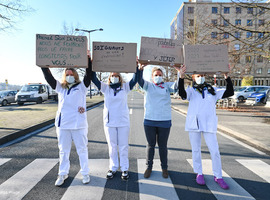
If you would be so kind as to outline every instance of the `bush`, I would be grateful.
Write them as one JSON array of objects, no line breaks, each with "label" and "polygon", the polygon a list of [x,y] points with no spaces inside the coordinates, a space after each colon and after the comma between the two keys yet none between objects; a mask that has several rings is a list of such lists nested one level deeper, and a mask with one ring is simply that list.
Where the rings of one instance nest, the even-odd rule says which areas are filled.
[{"label": "bush", "polygon": [[253,84],[253,76],[245,76],[247,77],[243,77],[241,84],[241,86],[252,86]]}]

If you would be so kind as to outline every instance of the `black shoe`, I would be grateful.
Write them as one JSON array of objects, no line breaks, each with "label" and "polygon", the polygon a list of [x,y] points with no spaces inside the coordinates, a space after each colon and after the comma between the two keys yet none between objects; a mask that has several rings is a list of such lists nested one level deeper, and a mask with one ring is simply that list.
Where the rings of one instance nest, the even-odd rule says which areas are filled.
[{"label": "black shoe", "polygon": [[109,170],[107,173],[106,179],[107,178],[108,179],[112,179],[113,177],[116,173],[116,171]]},{"label": "black shoe", "polygon": [[130,179],[129,178],[129,176],[128,171],[123,171],[121,177],[121,179],[126,180]]}]

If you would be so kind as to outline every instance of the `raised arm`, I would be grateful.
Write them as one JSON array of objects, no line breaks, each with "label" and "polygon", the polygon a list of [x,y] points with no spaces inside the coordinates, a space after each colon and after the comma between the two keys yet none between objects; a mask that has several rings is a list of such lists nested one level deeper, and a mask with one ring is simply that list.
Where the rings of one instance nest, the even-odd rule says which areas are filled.
[{"label": "raised arm", "polygon": [[92,68],[92,62],[90,57],[88,57],[88,68],[86,68],[86,72],[83,80],[84,84],[86,87],[86,88],[90,86],[91,82]]},{"label": "raised arm", "polygon": [[101,88],[101,83],[98,79],[96,75],[96,72],[92,71],[92,75],[90,76],[92,76],[92,80],[94,84],[95,84],[99,91]]},{"label": "raised arm", "polygon": [[56,83],[57,83],[51,72],[49,68],[41,68],[42,71],[47,82],[51,87],[52,89],[56,89]]},{"label": "raised arm", "polygon": [[139,68],[137,69],[139,69],[137,74],[137,78],[138,84],[141,85],[139,86],[143,88],[144,84],[143,74],[143,70],[144,66],[140,64],[139,63]]},{"label": "raised arm", "polygon": [[129,83],[130,89],[131,91],[137,82],[138,80],[138,76],[139,70],[137,65],[136,71],[137,72],[133,74],[133,78],[131,79]]},{"label": "raised arm", "polygon": [[234,95],[234,91],[232,82],[229,76],[225,75],[224,76],[227,83],[226,88],[226,89],[222,97],[223,98],[227,98]]},{"label": "raised arm", "polygon": [[178,67],[174,66],[174,67],[180,74],[179,80],[178,83],[178,87],[179,95],[184,101],[187,97],[187,94],[184,87],[184,79],[186,70],[186,66],[184,65],[180,67]]}]

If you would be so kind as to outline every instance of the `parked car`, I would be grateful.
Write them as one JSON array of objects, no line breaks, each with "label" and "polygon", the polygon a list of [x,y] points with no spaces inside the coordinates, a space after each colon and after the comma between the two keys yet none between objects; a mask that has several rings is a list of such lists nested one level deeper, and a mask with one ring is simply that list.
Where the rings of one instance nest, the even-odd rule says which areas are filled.
[{"label": "parked car", "polygon": [[250,94],[248,98],[247,99],[246,103],[252,105],[256,105],[262,103],[262,104],[266,104],[268,98],[270,94],[270,88],[265,88],[263,89],[262,89],[257,92]]},{"label": "parked car", "polygon": [[15,103],[16,102],[15,100],[15,96],[17,92],[17,91],[10,90],[6,90],[4,91],[0,91],[0,104],[3,106],[5,106],[11,103]]},{"label": "parked car", "polygon": [[[94,96],[99,94],[99,91],[97,89],[93,88],[91,90],[91,95]],[[87,92],[87,96],[90,96],[90,88]]]},{"label": "parked car", "polygon": [[267,88],[269,89],[270,87],[268,86],[243,86],[245,87],[240,87],[235,89],[234,94],[231,98],[236,99],[240,102],[242,102],[247,99],[247,97],[251,94],[255,92],[257,92],[262,89]]},{"label": "parked car", "polygon": [[30,83],[25,85],[21,88],[21,89],[16,95],[15,100],[17,101],[18,105],[22,105],[26,102],[35,102],[39,104],[49,99],[53,99],[57,101],[58,97],[57,93],[48,85],[47,84],[35,83]]}]

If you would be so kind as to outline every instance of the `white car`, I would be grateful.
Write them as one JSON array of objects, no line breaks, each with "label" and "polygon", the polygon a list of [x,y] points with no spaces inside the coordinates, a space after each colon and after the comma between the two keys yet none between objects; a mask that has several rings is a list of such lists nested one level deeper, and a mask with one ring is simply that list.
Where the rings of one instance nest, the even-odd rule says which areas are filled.
[{"label": "white car", "polygon": [[[99,94],[99,91],[97,89],[93,88],[91,90],[91,95],[94,96]],[[90,88],[87,93],[87,96],[90,96]]]},{"label": "white car", "polygon": [[266,88],[270,88],[269,86],[245,86],[237,88],[236,88],[234,92],[234,95],[230,98],[236,99],[240,102],[242,102],[247,99],[249,95],[255,92],[257,92],[262,89]]}]

